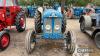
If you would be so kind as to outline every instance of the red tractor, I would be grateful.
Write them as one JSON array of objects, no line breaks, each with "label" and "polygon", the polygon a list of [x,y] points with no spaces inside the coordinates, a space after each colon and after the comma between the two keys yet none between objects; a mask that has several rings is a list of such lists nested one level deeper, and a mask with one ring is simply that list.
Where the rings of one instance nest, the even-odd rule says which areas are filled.
[{"label": "red tractor", "polygon": [[26,19],[24,14],[26,13],[24,13],[25,11],[18,6],[18,1],[16,0],[0,0],[0,50],[5,50],[8,46],[10,42],[10,36],[8,32],[3,29],[7,28],[8,26],[12,27],[10,26],[16,26],[17,31],[19,32],[23,32],[25,30],[26,26]]}]

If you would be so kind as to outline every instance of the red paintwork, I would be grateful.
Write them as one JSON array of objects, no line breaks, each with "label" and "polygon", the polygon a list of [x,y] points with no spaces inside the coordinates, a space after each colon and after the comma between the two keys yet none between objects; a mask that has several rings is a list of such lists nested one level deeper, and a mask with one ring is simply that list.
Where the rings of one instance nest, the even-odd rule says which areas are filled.
[{"label": "red paintwork", "polygon": [[[0,32],[1,30],[1,29],[5,28],[5,27],[14,25],[15,21],[15,18],[17,14],[21,9],[20,7],[16,5],[10,6],[6,6],[5,3],[6,5],[6,0],[4,0],[4,6],[0,7]],[[6,14],[7,13],[6,9],[8,8],[10,12],[8,13],[10,13],[8,17]],[[9,2],[13,1],[12,2],[17,0],[12,0]],[[3,26],[4,27],[1,26],[2,24]]]},{"label": "red paintwork", "polygon": [[25,26],[24,25],[24,18],[21,18],[20,23],[21,27]]}]

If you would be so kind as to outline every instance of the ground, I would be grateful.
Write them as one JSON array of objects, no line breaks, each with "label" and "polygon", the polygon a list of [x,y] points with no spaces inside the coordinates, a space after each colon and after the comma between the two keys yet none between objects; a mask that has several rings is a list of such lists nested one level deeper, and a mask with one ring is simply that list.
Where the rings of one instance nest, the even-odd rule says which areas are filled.
[{"label": "ground", "polygon": [[[25,45],[24,47],[25,43],[25,38],[26,34],[29,29],[33,29],[34,27],[34,19],[29,19],[28,17],[27,22],[27,27],[26,31],[25,31],[21,33],[19,33],[15,30],[10,30],[11,41],[9,47],[5,50],[1,52],[0,51],[0,56],[70,56],[72,55],[68,55],[62,48],[55,48],[60,45],[59,44],[53,43],[49,41],[51,43],[46,43],[42,45],[42,44],[37,46],[35,50],[33,51],[31,55],[28,55],[25,49]],[[93,39],[92,39],[87,35],[83,33],[80,31],[78,19],[76,20],[77,19],[73,19],[66,21],[68,22],[67,26],[68,24],[69,29],[73,31],[75,33],[77,42],[76,44],[80,47],[88,48],[86,47],[88,47],[94,50],[94,52],[90,53],[89,52],[89,56],[100,56],[100,49],[99,49],[96,47],[94,42]],[[40,44],[40,43],[41,42],[37,43]]]}]

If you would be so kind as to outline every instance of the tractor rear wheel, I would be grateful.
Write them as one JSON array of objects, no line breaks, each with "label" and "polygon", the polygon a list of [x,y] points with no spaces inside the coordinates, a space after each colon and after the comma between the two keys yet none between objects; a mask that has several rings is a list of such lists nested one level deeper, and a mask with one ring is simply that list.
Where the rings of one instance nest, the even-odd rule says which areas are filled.
[{"label": "tractor rear wheel", "polygon": [[62,22],[62,32],[63,34],[66,30],[66,19],[67,19],[64,13],[64,18]]},{"label": "tractor rear wheel", "polygon": [[74,35],[72,31],[68,31],[66,34],[65,41],[64,43],[65,49],[69,54],[73,54],[75,50],[76,45],[75,47],[76,44],[76,40]]},{"label": "tractor rear wheel", "polygon": [[41,25],[41,14],[38,10],[35,15],[35,29],[37,33],[41,33],[42,32]]},{"label": "tractor rear wheel", "polygon": [[63,22],[62,27],[62,33],[64,33],[66,29],[66,22]]},{"label": "tractor rear wheel", "polygon": [[36,38],[35,33],[35,31],[31,30],[29,30],[26,36],[25,41],[25,47],[28,54],[32,54],[30,53],[35,49],[36,41],[35,36]]},{"label": "tractor rear wheel", "polygon": [[0,50],[2,51],[6,49],[9,45],[10,41],[10,37],[9,33],[8,33],[5,31],[1,31],[0,34]]},{"label": "tractor rear wheel", "polygon": [[23,32],[25,30],[26,26],[26,18],[24,14],[22,15],[18,14],[20,15],[17,15],[16,22],[16,28],[18,32]]},{"label": "tractor rear wheel", "polygon": [[98,32],[95,36],[94,40],[96,44],[97,47],[100,48],[100,32]]}]

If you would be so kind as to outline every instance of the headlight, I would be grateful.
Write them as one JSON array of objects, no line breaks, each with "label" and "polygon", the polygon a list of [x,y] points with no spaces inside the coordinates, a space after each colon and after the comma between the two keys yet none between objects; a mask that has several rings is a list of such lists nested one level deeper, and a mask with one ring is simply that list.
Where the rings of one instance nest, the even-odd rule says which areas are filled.
[{"label": "headlight", "polygon": [[45,26],[46,30],[50,30],[51,28],[51,26],[49,25],[47,25]]},{"label": "headlight", "polygon": [[55,25],[55,30],[59,30],[60,28],[60,26],[59,25]]}]

